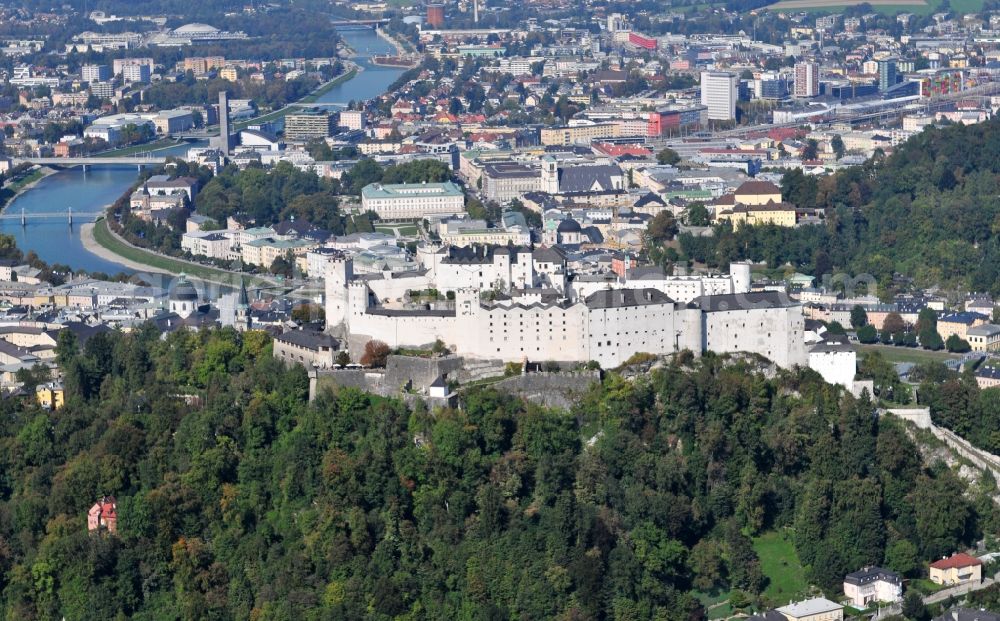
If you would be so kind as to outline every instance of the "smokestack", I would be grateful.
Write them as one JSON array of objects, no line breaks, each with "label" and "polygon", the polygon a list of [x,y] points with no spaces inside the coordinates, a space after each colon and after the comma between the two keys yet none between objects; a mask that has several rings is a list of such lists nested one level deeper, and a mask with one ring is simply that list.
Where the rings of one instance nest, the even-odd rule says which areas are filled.
[{"label": "smokestack", "polygon": [[228,102],[228,91],[219,91],[219,111],[220,133],[219,140],[221,152],[228,157],[230,154],[230,148],[232,143],[230,132],[230,118]]}]

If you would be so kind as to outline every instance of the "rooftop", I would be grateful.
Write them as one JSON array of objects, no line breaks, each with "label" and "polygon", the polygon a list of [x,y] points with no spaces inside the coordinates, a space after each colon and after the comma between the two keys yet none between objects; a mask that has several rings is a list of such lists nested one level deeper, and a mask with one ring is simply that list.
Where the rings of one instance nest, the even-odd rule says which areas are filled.
[{"label": "rooftop", "polygon": [[798,618],[843,609],[843,606],[825,598],[816,598],[800,602],[792,603],[783,607],[777,608],[777,611],[786,616]]}]

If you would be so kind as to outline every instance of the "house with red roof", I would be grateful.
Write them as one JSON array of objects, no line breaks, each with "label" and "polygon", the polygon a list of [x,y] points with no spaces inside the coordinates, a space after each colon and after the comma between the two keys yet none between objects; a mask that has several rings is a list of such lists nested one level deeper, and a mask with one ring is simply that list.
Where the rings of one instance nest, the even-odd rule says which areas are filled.
[{"label": "house with red roof", "polygon": [[976,584],[980,583],[982,579],[982,561],[975,557],[964,553],[957,553],[932,563],[929,567],[929,577],[932,582],[942,585],[952,585],[970,582]]},{"label": "house with red roof", "polygon": [[116,499],[112,496],[104,496],[89,509],[88,514],[88,531],[105,530],[112,534],[116,534],[117,526]]}]

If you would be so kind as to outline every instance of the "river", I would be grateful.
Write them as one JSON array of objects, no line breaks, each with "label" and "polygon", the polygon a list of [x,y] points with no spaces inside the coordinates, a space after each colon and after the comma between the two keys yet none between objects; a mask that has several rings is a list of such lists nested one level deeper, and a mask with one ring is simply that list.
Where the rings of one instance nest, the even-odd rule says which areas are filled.
[{"label": "river", "polygon": [[[5,208],[7,214],[20,214],[22,210],[28,215],[27,224],[22,227],[19,220],[0,220],[0,232],[15,235],[19,249],[25,252],[33,250],[46,262],[68,265],[72,268],[116,274],[120,272],[133,273],[128,267],[99,257],[85,249],[80,238],[79,224],[71,226],[64,220],[30,220],[30,213],[63,211],[70,207],[77,212],[96,212],[114,202],[137,178],[136,168],[129,166],[93,165],[85,172],[79,168],[66,169],[44,178],[31,189],[20,195]],[[346,103],[350,101],[378,97],[402,73],[401,69],[374,66],[370,62],[370,55],[392,52],[393,47],[371,30],[351,30],[342,33],[343,39],[359,54],[353,60],[364,69],[354,78],[331,89],[317,100],[322,103]],[[186,143],[156,151],[157,155],[181,155],[198,143]]]}]

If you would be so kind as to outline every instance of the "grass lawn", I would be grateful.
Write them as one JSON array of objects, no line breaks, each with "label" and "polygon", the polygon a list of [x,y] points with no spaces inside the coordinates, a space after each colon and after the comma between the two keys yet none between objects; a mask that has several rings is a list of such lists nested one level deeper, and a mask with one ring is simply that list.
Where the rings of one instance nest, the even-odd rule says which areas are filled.
[{"label": "grass lawn", "polygon": [[711,621],[726,618],[732,615],[734,611],[728,602],[724,604],[711,609],[707,611],[707,618]]},{"label": "grass lawn", "polygon": [[804,571],[798,558],[789,534],[785,531],[777,531],[764,534],[753,539],[753,547],[760,559],[763,573],[769,580],[763,595],[773,602],[785,602],[797,599],[806,592],[808,585],[803,576]]},{"label": "grass lawn", "polygon": [[[132,261],[178,274],[183,273],[204,280],[238,287],[240,280],[239,275],[205,266],[196,265],[161,255],[153,252],[127,245],[111,234],[107,220],[103,218],[95,223],[93,233],[95,241],[103,247],[124,258]],[[248,285],[258,286],[269,286],[271,282],[246,274],[245,278]]]},{"label": "grass lawn", "polygon": [[909,581],[909,587],[917,591],[926,595],[932,594],[945,588],[943,585],[939,585],[925,578],[921,578],[919,579],[914,579]]},{"label": "grass lawn", "polygon": [[45,176],[45,171],[41,168],[36,168],[26,175],[10,183],[6,188],[16,193],[29,184],[40,179]]},{"label": "grass lawn", "polygon": [[140,154],[157,149],[173,146],[177,144],[175,140],[168,138],[162,138],[158,140],[124,148],[103,152],[96,154],[96,157],[122,157]]},{"label": "grass lawn", "polygon": [[376,232],[393,235],[410,236],[415,235],[419,232],[417,226],[413,224],[404,224],[398,225],[383,224],[379,225],[375,225],[374,228]]},{"label": "grass lawn", "polygon": [[868,345],[860,344],[857,351],[862,355],[874,351],[879,353],[888,361],[893,363],[900,362],[909,362],[918,363],[930,361],[942,362],[949,359],[957,358],[960,356],[943,351],[936,351],[926,350],[919,348],[911,348],[891,346],[875,345]]}]

